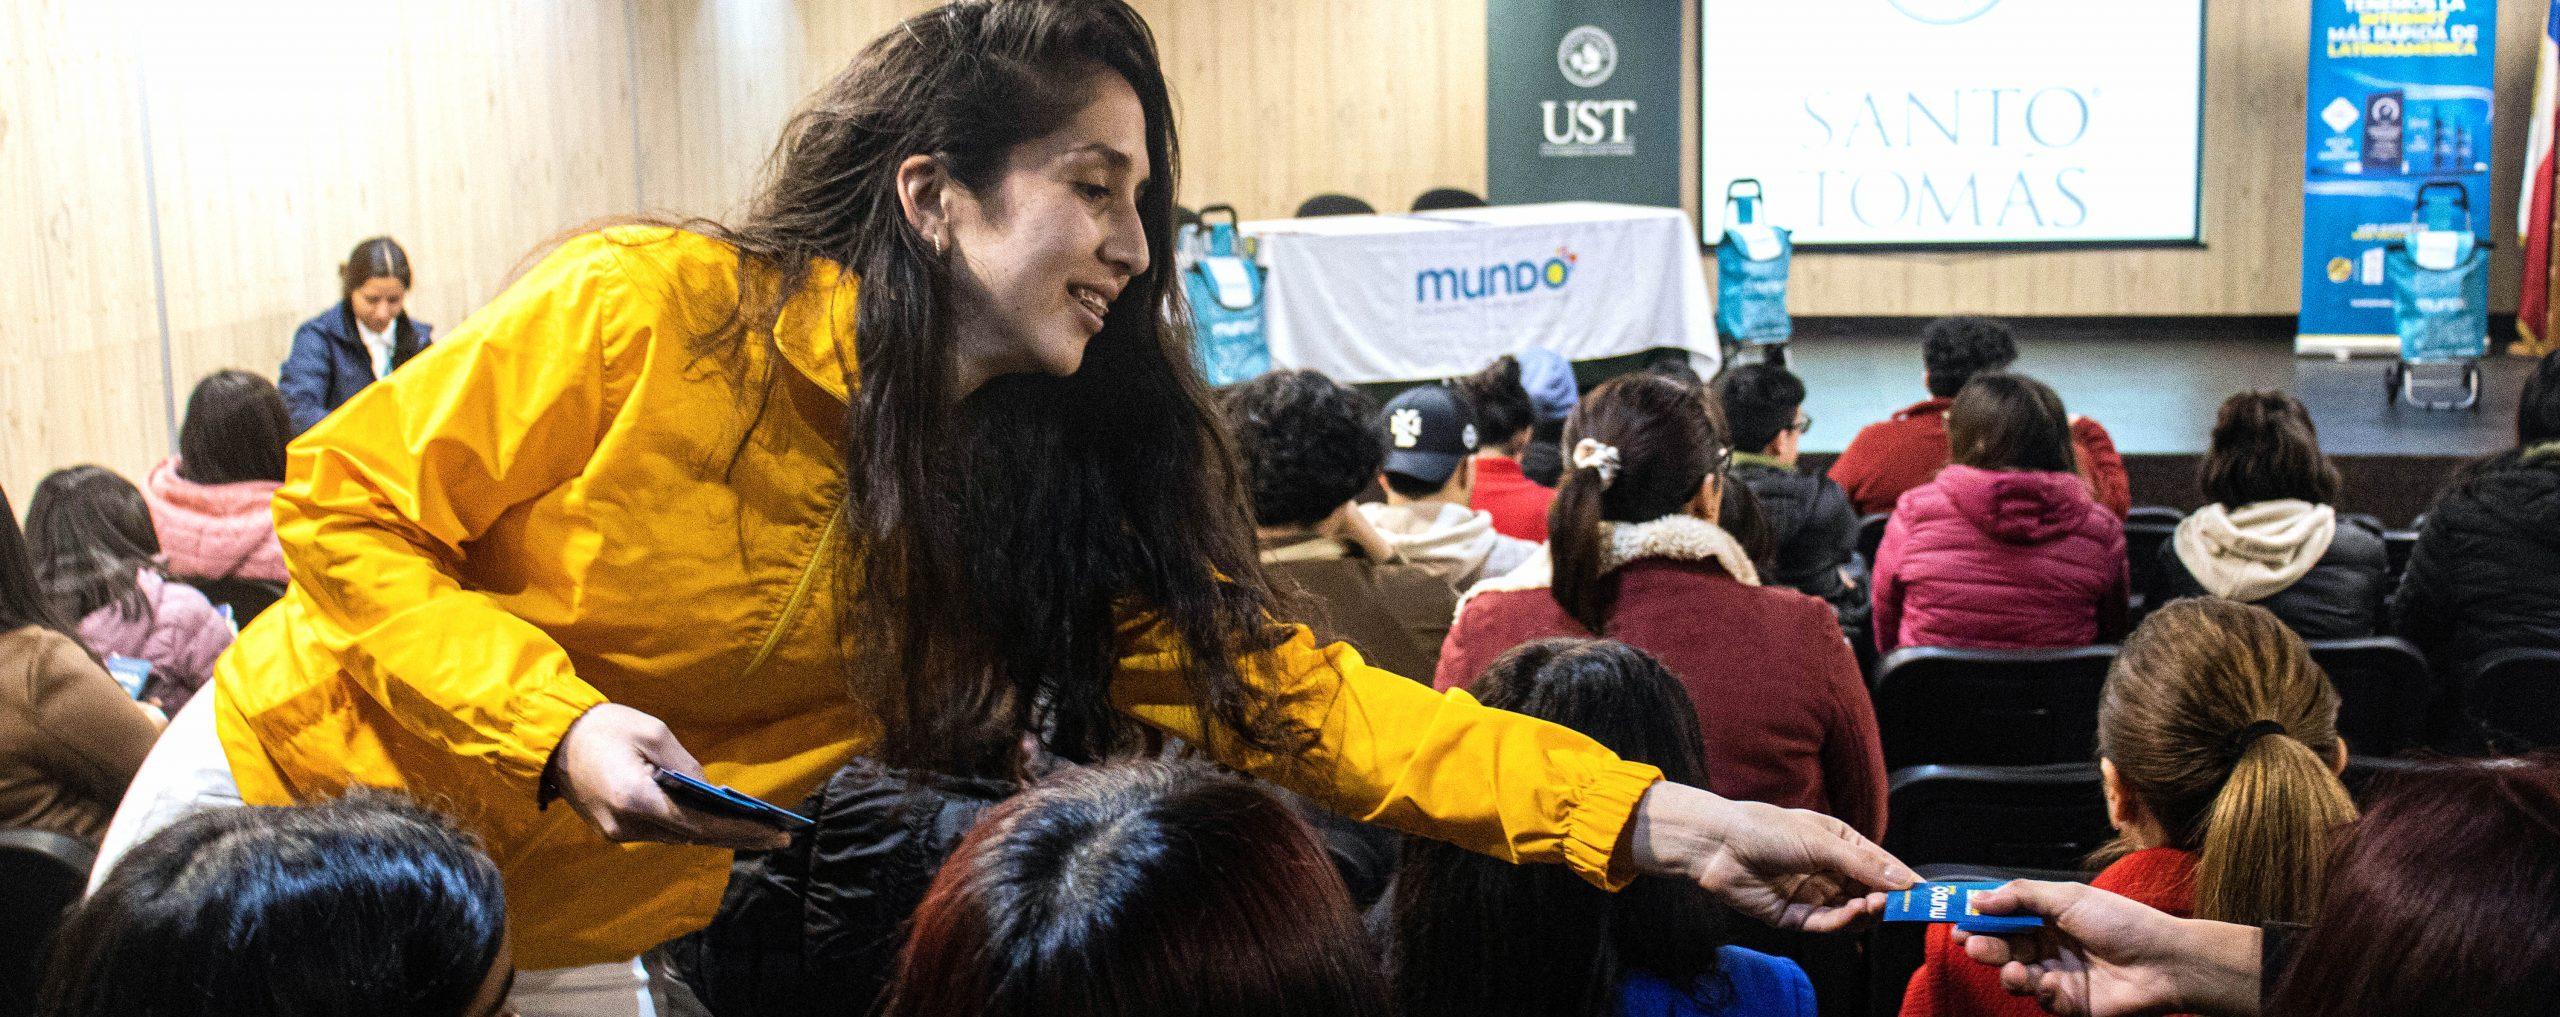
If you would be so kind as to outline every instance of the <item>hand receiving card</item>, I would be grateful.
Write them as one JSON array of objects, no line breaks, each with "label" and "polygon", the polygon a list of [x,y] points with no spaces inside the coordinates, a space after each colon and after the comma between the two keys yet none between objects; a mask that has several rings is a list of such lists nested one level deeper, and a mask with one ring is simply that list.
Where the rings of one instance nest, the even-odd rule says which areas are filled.
[{"label": "hand receiving card", "polygon": [[1890,893],[1880,920],[1888,922],[1952,923],[1966,932],[1996,935],[2019,932],[2043,927],[2043,920],[2031,915],[1989,915],[1980,913],[1972,903],[1973,896],[1994,890],[2005,884],[1998,882],[1925,882],[1904,890]]}]

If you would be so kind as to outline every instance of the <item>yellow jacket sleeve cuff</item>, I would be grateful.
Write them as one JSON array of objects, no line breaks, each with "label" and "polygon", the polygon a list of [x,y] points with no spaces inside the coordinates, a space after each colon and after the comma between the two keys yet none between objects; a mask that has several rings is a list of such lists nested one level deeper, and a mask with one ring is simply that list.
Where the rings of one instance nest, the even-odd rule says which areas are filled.
[{"label": "yellow jacket sleeve cuff", "polygon": [[511,726],[513,750],[494,753],[492,760],[505,777],[529,789],[538,787],[542,775],[558,745],[575,721],[589,710],[608,701],[601,693],[581,680],[528,692],[517,701]]},{"label": "yellow jacket sleeve cuff", "polygon": [[1565,822],[1564,854],[1569,869],[1595,886],[1612,891],[1624,888],[1636,875],[1630,860],[1616,857],[1638,802],[1653,785],[1664,778],[1660,770],[1651,765],[1610,758],[1600,766],[1574,794],[1568,804]]}]

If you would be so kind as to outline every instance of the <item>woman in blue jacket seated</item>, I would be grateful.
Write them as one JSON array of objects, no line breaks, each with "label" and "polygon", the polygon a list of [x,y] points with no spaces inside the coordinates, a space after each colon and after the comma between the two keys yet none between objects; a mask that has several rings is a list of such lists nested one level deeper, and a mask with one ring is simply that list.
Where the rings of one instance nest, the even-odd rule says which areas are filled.
[{"label": "woman in blue jacket seated", "polygon": [[296,331],[289,355],[280,370],[279,387],[289,411],[296,435],[306,430],[370,383],[413,358],[431,343],[431,325],[412,321],[403,310],[412,279],[410,260],[401,246],[387,236],[360,241],[340,268],[342,301],[303,323]]},{"label": "woman in blue jacket seated", "polygon": [[[1795,962],[1729,944],[1731,912],[1692,884],[1643,876],[1615,895],[1578,882],[1569,873],[1516,866],[1417,838],[1407,838],[1388,898],[1372,916],[1372,934],[1382,942],[1403,1017],[1814,1017],[1811,980]],[[1667,778],[1704,787],[1708,774],[1698,721],[1681,683],[1649,654],[1617,641],[1550,638],[1515,647],[1495,660],[1470,688],[1487,705],[1571,726],[1630,760],[1661,767]]]}]

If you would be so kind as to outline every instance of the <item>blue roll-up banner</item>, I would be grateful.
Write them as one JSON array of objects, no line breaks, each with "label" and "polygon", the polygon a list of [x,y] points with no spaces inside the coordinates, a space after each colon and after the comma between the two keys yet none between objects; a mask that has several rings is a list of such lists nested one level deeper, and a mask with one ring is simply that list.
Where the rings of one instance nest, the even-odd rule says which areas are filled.
[{"label": "blue roll-up banner", "polygon": [[2407,234],[2423,186],[2460,186],[2475,230],[2485,229],[2488,218],[2496,0],[2314,0],[2309,69],[2307,146],[2298,347],[2306,353],[2398,349],[2386,256]]}]

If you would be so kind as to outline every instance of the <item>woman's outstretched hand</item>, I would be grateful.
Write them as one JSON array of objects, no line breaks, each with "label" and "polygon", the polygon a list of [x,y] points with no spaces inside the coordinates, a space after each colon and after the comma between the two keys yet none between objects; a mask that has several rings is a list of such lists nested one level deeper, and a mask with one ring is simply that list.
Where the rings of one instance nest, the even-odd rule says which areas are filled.
[{"label": "woman's outstretched hand", "polygon": [[2017,881],[1972,900],[1986,914],[2034,914],[2048,922],[2045,932],[2007,938],[1953,931],[1953,937],[1974,961],[1999,967],[2003,988],[2015,995],[2032,995],[2046,1011],[2065,1017],[2124,1017],[2189,1012],[2226,1017],[2253,1017],[2258,1011],[2261,936],[2257,928],[2210,921],[2182,920],[2123,897],[2079,883]]},{"label": "woman's outstretched hand", "polygon": [[773,850],[788,844],[788,834],[750,821],[683,808],[670,799],[655,783],[655,771],[661,768],[701,778],[702,767],[659,719],[629,707],[608,703],[591,708],[576,721],[555,750],[551,764],[557,775],[560,798],[609,840],[621,842],[643,841],[698,845],[745,850]]},{"label": "woman's outstretched hand", "polygon": [[1662,781],[1649,790],[1638,805],[1629,835],[1630,856],[1640,873],[1678,876],[1694,881],[1741,913],[1776,927],[1831,933],[1849,928],[1884,908],[1884,892],[1911,886],[1918,878],[1905,866],[1840,821],[1814,812],[1729,800],[1698,788]]}]

